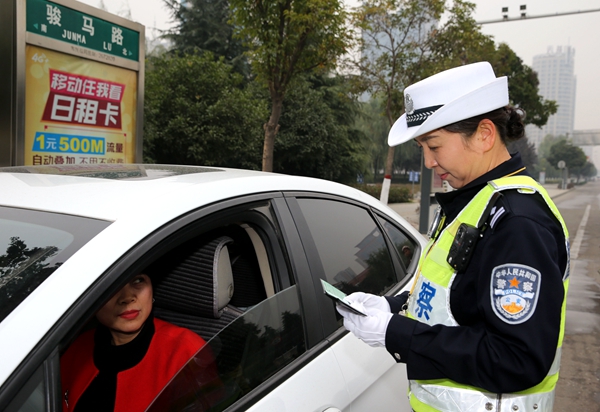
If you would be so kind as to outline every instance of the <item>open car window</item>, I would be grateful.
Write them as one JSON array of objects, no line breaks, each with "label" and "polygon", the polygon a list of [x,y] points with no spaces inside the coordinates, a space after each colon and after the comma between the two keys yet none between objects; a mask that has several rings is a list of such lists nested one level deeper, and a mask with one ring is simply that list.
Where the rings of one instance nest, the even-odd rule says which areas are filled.
[{"label": "open car window", "polygon": [[[208,404],[211,410],[220,410],[236,401],[306,351],[305,322],[301,316],[299,294],[296,286],[289,286],[292,281],[282,245],[280,230],[274,216],[270,200],[258,200],[222,210],[193,221],[160,240],[142,256],[136,258],[126,271],[120,273],[100,299],[96,298],[94,312],[127,282],[142,272],[152,283],[152,313],[157,320],[187,329],[209,342],[179,373],[175,373],[199,346],[181,356],[181,362],[162,375],[155,374],[166,379],[155,386],[144,407],[166,387],[155,403],[154,410],[185,410],[190,404],[193,410],[202,410]],[[72,349],[89,334],[83,335],[90,329],[95,328],[99,321],[94,315],[88,315],[87,321],[73,326],[61,349],[61,384],[65,394],[67,385],[74,386],[79,380],[77,368],[69,369]],[[81,394],[70,391],[72,405],[78,405]],[[153,371],[166,371],[165,365],[155,365]],[[171,358],[167,366],[175,364]]]},{"label": "open car window", "polygon": [[208,341],[192,359],[181,369],[149,407],[147,411],[220,411],[226,409],[293,361],[306,351],[305,328],[296,286],[292,286],[259,303],[234,320]]}]

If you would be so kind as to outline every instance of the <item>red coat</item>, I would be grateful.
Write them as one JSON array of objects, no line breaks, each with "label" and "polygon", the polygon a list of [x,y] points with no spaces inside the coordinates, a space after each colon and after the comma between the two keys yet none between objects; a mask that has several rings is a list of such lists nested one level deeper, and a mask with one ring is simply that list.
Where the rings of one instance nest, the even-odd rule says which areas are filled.
[{"label": "red coat", "polygon": [[[144,411],[172,378],[192,357],[205,343],[201,337],[187,329],[176,326],[161,320],[154,318],[155,332],[147,352],[141,362],[129,369],[119,372],[117,376],[117,387],[114,412],[129,412]],[[99,372],[93,362],[94,338],[94,330],[90,330],[81,335],[68,349],[61,359],[61,380],[63,394],[67,394],[63,400],[63,412],[73,411],[78,400]]]}]

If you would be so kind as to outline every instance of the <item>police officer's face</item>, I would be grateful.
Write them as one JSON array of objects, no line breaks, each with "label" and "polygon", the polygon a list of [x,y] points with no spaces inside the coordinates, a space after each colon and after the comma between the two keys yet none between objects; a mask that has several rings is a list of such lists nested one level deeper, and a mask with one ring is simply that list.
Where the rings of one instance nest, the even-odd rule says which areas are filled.
[{"label": "police officer's face", "polygon": [[416,138],[417,144],[422,148],[424,157],[424,163],[427,168],[431,169],[443,180],[447,181],[453,188],[457,189],[462,187],[482,175],[490,169],[485,166],[485,162],[483,158],[483,152],[477,143],[473,144],[473,138],[469,139],[469,143],[461,134],[438,129]]}]

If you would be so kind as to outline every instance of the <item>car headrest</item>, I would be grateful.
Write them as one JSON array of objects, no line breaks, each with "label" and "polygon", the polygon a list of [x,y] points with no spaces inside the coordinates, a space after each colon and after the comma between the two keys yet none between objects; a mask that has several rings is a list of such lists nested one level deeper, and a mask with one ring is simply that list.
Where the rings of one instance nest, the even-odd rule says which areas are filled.
[{"label": "car headrest", "polygon": [[191,315],[216,318],[220,317],[223,309],[230,301],[234,290],[232,270],[227,245],[233,242],[231,238],[224,236],[208,241],[193,242],[182,247],[165,256],[170,262],[161,266],[165,268],[166,273],[158,275],[156,281],[153,280],[155,304],[158,307]]}]

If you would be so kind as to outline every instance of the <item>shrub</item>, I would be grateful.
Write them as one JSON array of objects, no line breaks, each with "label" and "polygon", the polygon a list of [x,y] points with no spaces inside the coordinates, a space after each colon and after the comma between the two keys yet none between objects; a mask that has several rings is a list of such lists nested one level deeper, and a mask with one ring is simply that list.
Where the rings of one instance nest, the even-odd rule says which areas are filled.
[{"label": "shrub", "polygon": [[[409,188],[395,185],[391,185],[388,199],[388,203],[400,203],[411,202],[411,194]],[[352,186],[378,199],[380,198],[382,184],[370,184],[369,185],[363,184],[361,185],[357,184]]]}]

